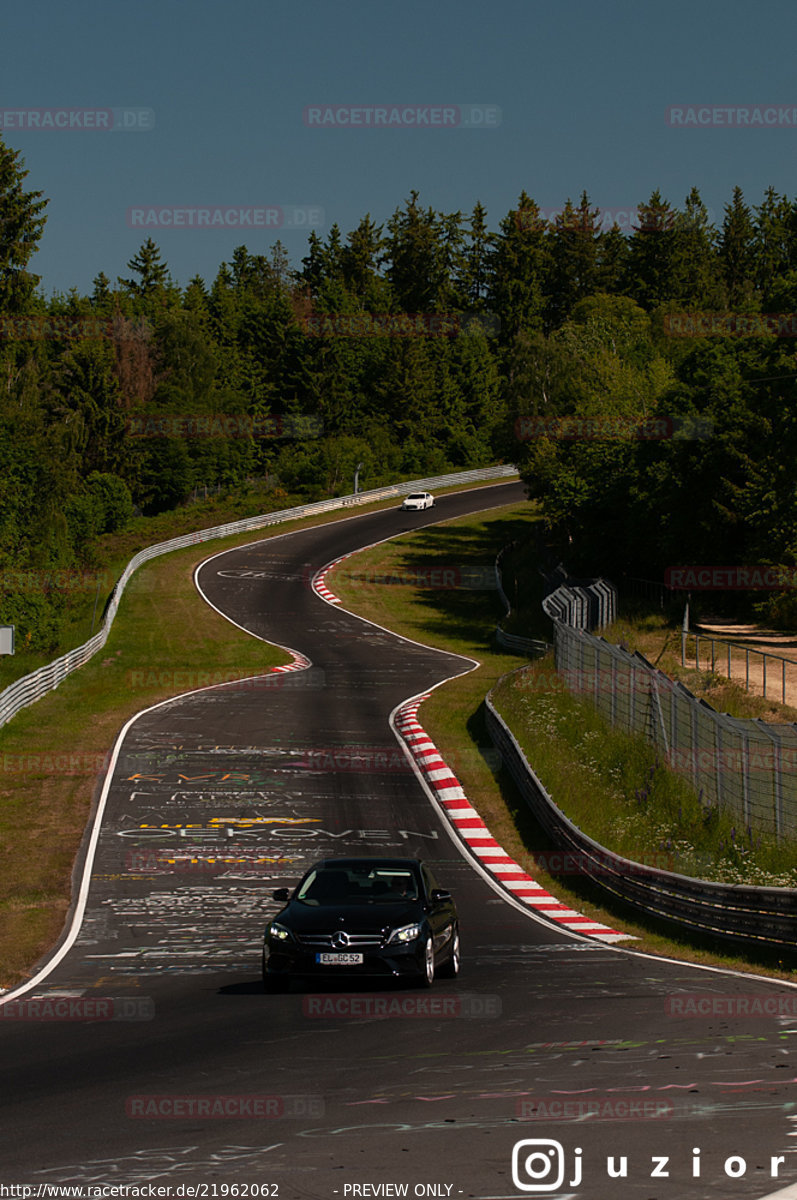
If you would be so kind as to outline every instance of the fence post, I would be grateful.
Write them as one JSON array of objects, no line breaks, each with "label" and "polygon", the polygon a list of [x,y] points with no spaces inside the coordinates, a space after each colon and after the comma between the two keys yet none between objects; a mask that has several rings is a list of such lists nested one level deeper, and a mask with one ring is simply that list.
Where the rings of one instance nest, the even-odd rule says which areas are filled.
[{"label": "fence post", "polygon": [[611,672],[611,687],[610,710],[610,719],[613,726],[616,724],[617,702],[617,662],[614,653],[610,654]]},{"label": "fence post", "polygon": [[749,736],[741,735],[743,756],[742,769],[742,797],[743,817],[746,829],[751,827],[750,796],[750,741]]}]

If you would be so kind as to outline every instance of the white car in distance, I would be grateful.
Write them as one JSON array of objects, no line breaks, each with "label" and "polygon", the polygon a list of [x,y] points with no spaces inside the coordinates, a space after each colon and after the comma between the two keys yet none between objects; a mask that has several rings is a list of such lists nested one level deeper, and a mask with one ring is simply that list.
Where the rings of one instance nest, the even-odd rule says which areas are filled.
[{"label": "white car in distance", "polygon": [[434,498],[432,494],[427,492],[410,493],[406,496],[401,506],[402,510],[411,511],[409,510],[418,511],[427,509],[434,506]]}]

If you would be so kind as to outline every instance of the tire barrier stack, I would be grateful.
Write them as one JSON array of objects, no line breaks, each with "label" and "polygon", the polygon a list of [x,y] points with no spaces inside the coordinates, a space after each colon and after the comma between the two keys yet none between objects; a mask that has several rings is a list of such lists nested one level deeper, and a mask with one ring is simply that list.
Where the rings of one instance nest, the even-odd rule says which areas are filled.
[{"label": "tire barrier stack", "polygon": [[568,580],[555,587],[545,598],[542,605],[544,611],[552,620],[575,628],[588,630],[598,628],[604,628],[616,619],[617,607],[617,589],[609,581],[600,578],[592,580]]}]

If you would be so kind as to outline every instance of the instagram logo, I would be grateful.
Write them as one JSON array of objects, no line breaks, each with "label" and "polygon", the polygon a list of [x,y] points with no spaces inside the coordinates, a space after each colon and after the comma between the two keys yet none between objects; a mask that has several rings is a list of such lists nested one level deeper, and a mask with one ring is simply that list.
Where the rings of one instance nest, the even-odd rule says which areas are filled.
[{"label": "instagram logo", "polygon": [[[540,1193],[557,1191],[563,1185],[565,1174],[565,1155],[563,1145],[554,1139],[524,1139],[514,1144],[512,1156],[512,1172],[513,1184],[518,1190],[529,1193]],[[577,1148],[574,1152],[576,1157],[574,1178],[568,1186],[579,1186],[581,1179],[580,1163],[581,1149]]]}]

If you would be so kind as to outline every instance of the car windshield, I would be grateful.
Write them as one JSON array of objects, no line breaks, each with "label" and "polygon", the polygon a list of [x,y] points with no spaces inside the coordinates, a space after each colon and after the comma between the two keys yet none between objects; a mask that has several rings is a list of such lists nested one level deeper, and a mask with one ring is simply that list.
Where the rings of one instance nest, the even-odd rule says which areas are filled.
[{"label": "car windshield", "polygon": [[409,500],[425,500],[425,494],[411,494],[406,498]]},{"label": "car windshield", "polygon": [[358,870],[354,868],[329,868],[311,872],[300,888],[296,899],[312,905],[323,905],[340,903],[353,904],[364,904],[418,899],[417,885],[412,872],[401,868],[377,867]]}]

